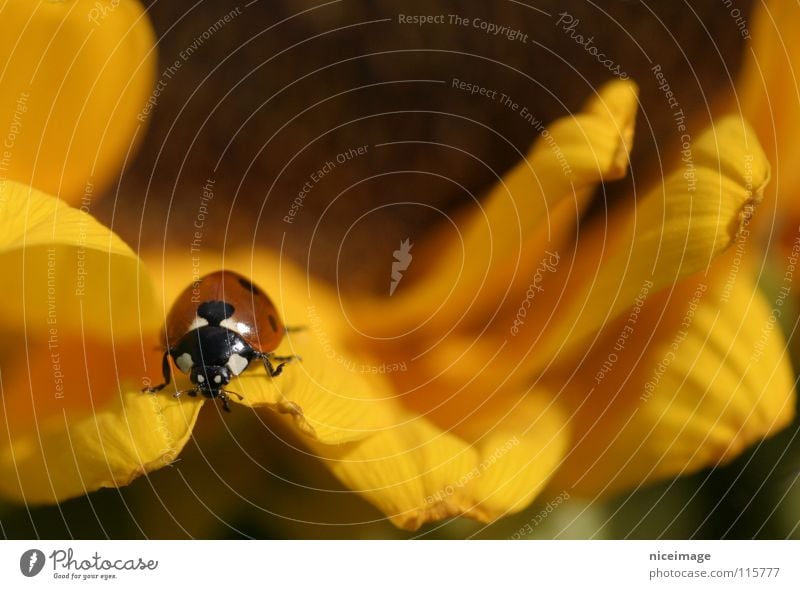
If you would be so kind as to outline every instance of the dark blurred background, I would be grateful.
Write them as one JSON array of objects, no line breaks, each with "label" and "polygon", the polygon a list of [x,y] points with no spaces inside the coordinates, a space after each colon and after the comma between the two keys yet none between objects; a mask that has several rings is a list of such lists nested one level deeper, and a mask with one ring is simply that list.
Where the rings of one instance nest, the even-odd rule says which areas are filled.
[{"label": "dark blurred background", "polygon": [[[696,131],[707,125],[720,97],[728,97],[744,45],[740,32],[719,0],[682,3],[621,1],[457,2],[430,1],[374,2],[351,0],[332,2],[199,0],[195,4],[159,1],[150,3],[150,13],[159,37],[161,73],[176,61],[181,64],[158,99],[143,148],[119,182],[117,199],[106,199],[93,212],[111,222],[113,207],[124,207],[125,216],[116,215],[117,228],[128,243],[139,243],[139,220],[143,222],[141,247],[160,249],[163,244],[187,248],[203,185],[209,177],[216,181],[211,221],[206,224],[205,246],[278,246],[285,239],[288,254],[304,260],[310,249],[312,270],[346,289],[385,288],[385,266],[400,239],[415,238],[456,208],[467,205],[521,158],[537,136],[537,130],[499,102],[452,88],[453,77],[504,93],[545,123],[575,111],[612,74],[571,37],[581,33],[640,84],[643,105],[635,141],[634,179],[658,169],[660,155],[678,135],[651,68],[659,63]],[[490,35],[476,28],[442,24],[419,26],[398,23],[398,14],[456,14],[514,28],[528,35],[527,43]],[[338,154],[366,144],[368,153],[337,167],[314,186],[291,226],[282,221],[309,175]],[[196,48],[187,59],[181,58],[203,32],[228,13],[233,18]],[[556,23],[564,10],[579,22],[570,34]],[[609,191],[627,193],[627,186],[611,187]],[[750,2],[737,2],[746,13]],[[337,255],[343,268],[337,276]]]},{"label": "dark blurred background", "polygon": [[[684,2],[599,1],[477,2],[343,0],[321,4],[288,0],[168,2],[163,0],[147,3],[160,43],[160,74],[179,61],[149,119],[149,129],[139,154],[93,212],[138,249],[188,248],[204,183],[216,181],[203,243],[208,247],[279,247],[296,260],[310,259],[312,271],[347,291],[384,291],[393,249],[406,237],[414,241],[452,212],[468,206],[527,150],[538,131],[499,102],[452,88],[454,77],[506,94],[545,123],[574,111],[612,74],[556,23],[563,10],[580,21],[574,29],[619,64],[641,87],[641,101],[631,177],[599,189],[592,215],[654,179],[677,137],[674,122],[651,68],[659,63],[695,130],[701,129],[730,96],[745,42],[736,23],[720,0]],[[0,521],[4,537],[233,538],[510,537],[542,510],[542,504],[487,527],[463,519],[432,525],[413,535],[395,530],[377,511],[337,483],[317,460],[288,447],[279,423],[238,410],[222,420],[216,412],[203,411],[194,438],[176,464],[119,490],[106,490],[53,507],[32,508],[0,504]],[[605,503],[566,502],[544,520],[530,537],[800,538],[800,489],[792,486],[800,469],[795,427],[722,468],[654,486]],[[452,14],[510,26],[528,35],[527,44],[460,26],[398,24],[398,14]],[[282,220],[310,174],[339,154],[366,144],[366,153],[337,166],[310,190],[292,224]],[[203,39],[203,33],[228,13],[231,21]],[[752,2],[739,0],[733,5],[748,16]]]}]

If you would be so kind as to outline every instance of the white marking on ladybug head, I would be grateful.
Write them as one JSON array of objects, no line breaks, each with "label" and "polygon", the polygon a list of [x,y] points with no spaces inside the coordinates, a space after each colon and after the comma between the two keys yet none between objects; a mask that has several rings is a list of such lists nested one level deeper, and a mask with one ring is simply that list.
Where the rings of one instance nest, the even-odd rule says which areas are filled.
[{"label": "white marking on ladybug head", "polygon": [[204,318],[196,315],[189,327],[188,331],[190,331],[202,327],[209,325],[208,321]]},{"label": "white marking on ladybug head", "polygon": [[202,383],[205,381],[205,377],[201,374],[199,374],[198,373],[197,378],[198,383]]},{"label": "white marking on ladybug head", "polygon": [[251,331],[250,327],[246,323],[239,321],[237,321],[232,318],[227,318],[220,322],[220,326],[224,327],[233,331],[243,336],[248,335]]},{"label": "white marking on ladybug head", "polygon": [[183,353],[175,359],[176,364],[181,371],[185,373],[189,373],[191,371],[193,364],[192,356],[188,353]]},{"label": "white marking on ladybug head", "polygon": [[215,383],[220,384],[222,381],[222,376],[218,374],[213,379]]},{"label": "white marking on ladybug head", "polygon": [[237,375],[241,374],[247,367],[249,363],[247,359],[242,356],[235,353],[231,354],[228,360],[227,365],[230,370],[232,374]]}]

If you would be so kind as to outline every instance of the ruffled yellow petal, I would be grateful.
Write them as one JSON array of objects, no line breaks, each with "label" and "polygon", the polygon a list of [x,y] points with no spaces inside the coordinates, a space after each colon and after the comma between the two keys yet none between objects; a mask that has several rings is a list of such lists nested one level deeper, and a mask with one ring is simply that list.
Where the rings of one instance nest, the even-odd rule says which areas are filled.
[{"label": "ruffled yellow petal", "polygon": [[800,39],[796,36],[800,26],[800,6],[793,2],[766,0],[755,5],[751,19],[751,40],[749,50],[745,52],[742,73],[737,84],[737,92],[732,101],[732,109],[739,111],[751,122],[773,165],[775,180],[768,188],[767,196],[771,199],[779,196],[778,212],[773,208],[776,203],[770,200],[764,215],[760,215],[762,224],[777,225],[780,231],[784,223],[796,223],[800,210],[800,167],[796,166],[800,158],[800,145],[796,139],[800,128]]},{"label": "ruffled yellow petal", "polygon": [[414,530],[426,523],[449,517],[464,516],[487,522],[523,509],[534,499],[554,473],[568,444],[568,434],[562,414],[545,397],[538,395],[510,395],[491,399],[483,406],[475,405],[470,416],[451,428],[443,428],[440,419],[397,409],[397,424],[358,442],[338,446],[310,445],[335,475],[380,509],[399,527]]},{"label": "ruffled yellow petal", "polygon": [[[561,373],[552,375],[551,387],[561,377],[565,393],[559,399],[572,406],[575,441],[553,483],[554,493],[564,489],[591,494],[615,492],[663,478],[687,474],[730,461],[750,445],[786,426],[793,419],[795,402],[793,373],[777,321],[782,307],[770,307],[746,270],[730,273],[731,265],[721,264],[705,283],[698,278],[681,286],[670,297],[666,293],[648,300],[633,323],[627,317],[607,327],[573,376],[574,365],[563,366]],[[624,333],[622,348],[614,348]]]},{"label": "ruffled yellow petal", "polygon": [[3,304],[0,308],[0,320],[6,330],[24,329],[31,336],[52,334],[83,333],[95,337],[123,337],[136,336],[143,330],[154,329],[160,320],[151,284],[138,258],[126,244],[87,213],[71,208],[59,200],[14,182],[0,183],[0,258],[5,276]]},{"label": "ruffled yellow petal", "polygon": [[[281,260],[269,251],[232,251],[220,256],[210,252],[203,257],[202,273],[192,260],[175,255],[167,259],[161,276],[163,280],[165,308],[172,304],[174,297],[200,274],[223,268],[235,271],[248,277],[266,291],[275,304],[285,324],[303,330],[287,335],[275,354],[284,356],[297,355],[302,358],[286,366],[281,375],[270,379],[263,366],[253,365],[227,388],[243,395],[244,401],[232,396],[230,400],[252,407],[266,407],[292,416],[297,427],[305,434],[325,443],[334,444],[360,439],[384,428],[392,422],[394,391],[380,367],[349,349],[342,335],[346,327],[341,321],[335,296],[326,286],[310,277],[287,260]],[[188,380],[179,374],[175,387],[182,390],[189,387]],[[156,268],[160,255],[153,252],[151,270]],[[157,334],[153,332],[152,341],[157,341]]]},{"label": "ruffled yellow petal", "polygon": [[525,159],[506,175],[481,203],[481,211],[464,216],[457,225],[458,235],[447,234],[414,248],[414,264],[418,267],[425,265],[427,269],[415,285],[401,286],[390,301],[354,301],[348,312],[358,326],[372,336],[385,337],[397,336],[424,324],[426,330],[444,333],[452,324],[467,315],[482,318],[492,314],[508,292],[523,290],[529,279],[528,269],[538,261],[548,244],[553,247],[569,236],[568,227],[574,226],[588,196],[597,183],[619,178],[626,173],[638,101],[636,88],[631,82],[608,83],[588,103],[582,113],[561,119],[544,129]]},{"label": "ruffled yellow petal", "polygon": [[732,243],[748,221],[768,179],[770,168],[752,132],[740,119],[729,116],[698,137],[692,145],[692,169],[681,165],[659,186],[647,193],[635,207],[621,206],[610,219],[597,218],[579,232],[573,251],[554,252],[529,272],[529,287],[512,306],[500,311],[487,330],[447,335],[423,354],[415,350],[416,366],[426,379],[434,373],[447,388],[459,388],[466,381],[483,390],[494,390],[498,373],[513,387],[522,388],[561,357],[573,357],[599,330],[641,301],[707,268]]},{"label": "ruffled yellow petal", "polygon": [[[469,441],[478,449],[481,462],[478,467],[479,474],[469,492],[487,522],[517,512],[529,506],[557,470],[569,446],[570,430],[567,417],[550,392],[538,391],[516,394],[502,389],[482,401],[475,398],[470,408],[454,427],[454,431]],[[449,420],[461,412],[449,410]]]},{"label": "ruffled yellow petal", "polygon": [[140,329],[158,324],[153,288],[135,254],[119,238],[92,217],[38,191],[12,182],[0,183],[0,257],[6,277],[0,321],[5,332],[0,350],[0,422],[6,433],[0,437],[0,493],[21,500],[36,502],[60,501],[98,488],[126,484],[137,476],[171,462],[186,442],[201,404],[142,394],[143,378],[160,364],[157,350],[142,347]]},{"label": "ruffled yellow petal", "polygon": [[155,369],[159,363],[157,351],[143,350],[138,340],[97,340],[70,332],[58,332],[56,337],[40,334],[36,339],[12,333],[7,335],[18,345],[0,353],[0,424],[0,495],[28,502],[57,502],[101,488],[126,485],[138,476],[167,465],[174,460],[188,440],[201,404],[191,399],[178,401],[167,395],[151,395],[140,392],[146,373],[144,359]]},{"label": "ruffled yellow petal", "polygon": [[168,465],[174,460],[188,441],[201,406],[197,401],[176,402],[168,397],[143,394],[133,385],[126,389],[111,403],[84,419],[65,420],[58,417],[42,424],[27,436],[17,436],[12,443],[0,445],[0,493],[9,498],[30,503],[45,503],[58,502],[102,488],[128,485],[139,476]]},{"label": "ruffled yellow petal", "polygon": [[[769,178],[769,164],[752,131],[739,117],[726,117],[698,137],[685,156],[686,160],[656,188],[647,194],[635,208],[625,209],[609,225],[590,229],[587,238],[579,241],[575,255],[575,266],[564,272],[572,284],[547,285],[551,294],[561,295],[553,314],[550,332],[536,350],[539,367],[549,362],[555,352],[568,353],[588,337],[634,304],[638,297],[651,295],[691,275],[706,270],[715,258],[732,245],[750,218]],[[540,338],[540,332],[525,325],[513,343],[517,346],[529,346]]]},{"label": "ruffled yellow petal", "polygon": [[141,5],[135,0],[78,0],[33,2],[29,0],[7,0],[0,8],[0,78],[3,90],[0,94],[0,118],[3,122],[3,148],[0,152],[0,177],[19,181],[75,203],[89,204],[116,174],[142,134],[143,110],[153,88],[156,62],[155,39],[152,27]]},{"label": "ruffled yellow petal", "polygon": [[413,530],[427,522],[468,513],[475,506],[463,496],[463,488],[459,484],[478,461],[478,453],[458,437],[440,430],[423,418],[409,413],[398,413],[398,425],[360,441],[339,445],[310,444],[313,451],[322,458],[327,467],[350,488],[356,491],[386,514],[398,527]]},{"label": "ruffled yellow petal", "polygon": [[365,372],[378,369],[355,355],[335,357],[329,354],[330,349],[321,342],[319,334],[311,333],[291,334],[276,352],[280,354],[298,354],[303,359],[287,365],[280,376],[270,378],[263,367],[255,366],[239,377],[236,385],[244,400],[233,399],[251,407],[266,406],[278,412],[292,415],[296,427],[305,434],[324,443],[337,444],[364,438],[390,423],[393,412],[390,407],[390,402],[395,394],[384,375]]}]

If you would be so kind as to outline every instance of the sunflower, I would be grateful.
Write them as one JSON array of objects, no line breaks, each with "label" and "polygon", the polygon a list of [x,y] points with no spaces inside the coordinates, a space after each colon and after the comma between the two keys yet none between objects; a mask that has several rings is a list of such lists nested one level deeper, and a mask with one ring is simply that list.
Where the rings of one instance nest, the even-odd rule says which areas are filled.
[{"label": "sunflower", "polygon": [[[235,380],[237,411],[277,412],[302,444],[348,485],[404,530],[456,515],[488,522],[523,509],[541,494],[601,496],[726,462],[791,421],[794,409],[793,377],[775,311],[756,287],[754,270],[732,247],[754,221],[771,169],[752,129],[741,115],[722,116],[697,136],[688,135],[682,152],[662,179],[620,201],[606,217],[585,214],[599,188],[627,174],[638,103],[637,88],[631,80],[616,80],[599,87],[579,111],[540,129],[531,147],[480,201],[480,206],[420,243],[400,243],[387,296],[344,296],[278,254],[242,242],[224,251],[136,252],[84,210],[69,205],[93,178],[112,178],[128,152],[101,142],[84,156],[90,167],[68,166],[77,178],[68,185],[41,176],[35,153],[13,152],[18,168],[0,187],[0,248],[9,280],[3,305],[4,347],[0,349],[3,437],[0,443],[0,493],[32,504],[58,502],[105,487],[119,487],[175,461],[190,438],[200,411],[220,410],[202,399],[169,395],[188,386],[183,377],[159,395],[143,394],[140,389],[160,378],[159,332],[171,302],[198,275],[222,268],[240,271],[269,292],[286,324],[306,327],[286,335],[276,353],[304,358],[273,379],[255,366]],[[111,22],[144,43],[128,64],[114,67],[123,87],[139,98],[123,101],[112,91],[87,114],[80,107],[85,96],[62,97],[51,86],[48,100],[70,106],[77,121],[94,117],[93,130],[115,121],[114,145],[134,144],[142,128],[135,123],[151,96],[152,78],[135,72],[152,72],[152,32],[139,11],[106,13],[95,27]],[[19,115],[28,137],[52,132],[49,115],[33,108],[34,91],[30,91],[30,111]],[[49,5],[61,30],[81,2]],[[57,166],[73,153],[70,140],[46,152]],[[104,65],[88,64],[82,70],[90,81]],[[10,113],[24,110],[16,102],[3,105]]]}]

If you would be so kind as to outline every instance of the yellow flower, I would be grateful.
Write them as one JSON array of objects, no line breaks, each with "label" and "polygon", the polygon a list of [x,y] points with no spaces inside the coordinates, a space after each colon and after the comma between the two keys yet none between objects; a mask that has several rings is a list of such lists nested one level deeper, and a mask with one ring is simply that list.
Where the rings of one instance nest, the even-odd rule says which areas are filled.
[{"label": "yellow flower", "polygon": [[[584,214],[598,187],[626,175],[638,100],[634,84],[617,80],[599,89],[580,112],[552,123],[474,211],[425,243],[400,245],[390,298],[346,299],[290,262],[244,244],[224,252],[203,250],[201,258],[151,251],[136,253],[92,217],[26,184],[64,193],[62,182],[40,184],[35,152],[13,151],[30,171],[25,183],[0,182],[0,252],[8,278],[0,318],[6,331],[0,349],[0,419],[7,431],[0,439],[0,494],[33,503],[56,502],[101,488],[120,486],[174,461],[189,440],[204,400],[169,393],[189,387],[183,375],[160,394],[142,394],[141,387],[160,379],[159,331],[173,298],[199,274],[224,267],[246,274],[270,293],[286,323],[307,328],[287,335],[276,353],[303,357],[274,379],[255,366],[230,384],[243,398],[237,411],[270,409],[282,415],[302,440],[343,482],[382,510],[397,525],[411,530],[436,519],[461,515],[487,521],[521,510],[543,492],[600,495],[729,461],[747,446],[785,426],[794,416],[793,377],[775,315],[756,288],[753,272],[731,247],[752,215],[770,175],[768,162],[748,125],[738,116],[724,117],[691,141],[691,165],[682,164],[640,195],[632,196],[605,216]],[[83,167],[69,158],[86,155],[59,148],[52,153],[55,169],[69,169],[78,188],[90,178],[109,177],[120,160],[112,148],[103,162]],[[148,94],[142,91],[114,124],[126,125],[127,115],[141,109]],[[121,80],[140,70],[136,58],[116,71]],[[127,125],[116,138],[128,143],[139,127]],[[98,138],[95,115],[80,137]],[[49,133],[45,118],[36,118],[39,134]],[[115,119],[114,110],[100,108],[98,116]],[[66,65],[46,58],[60,72]]]}]

